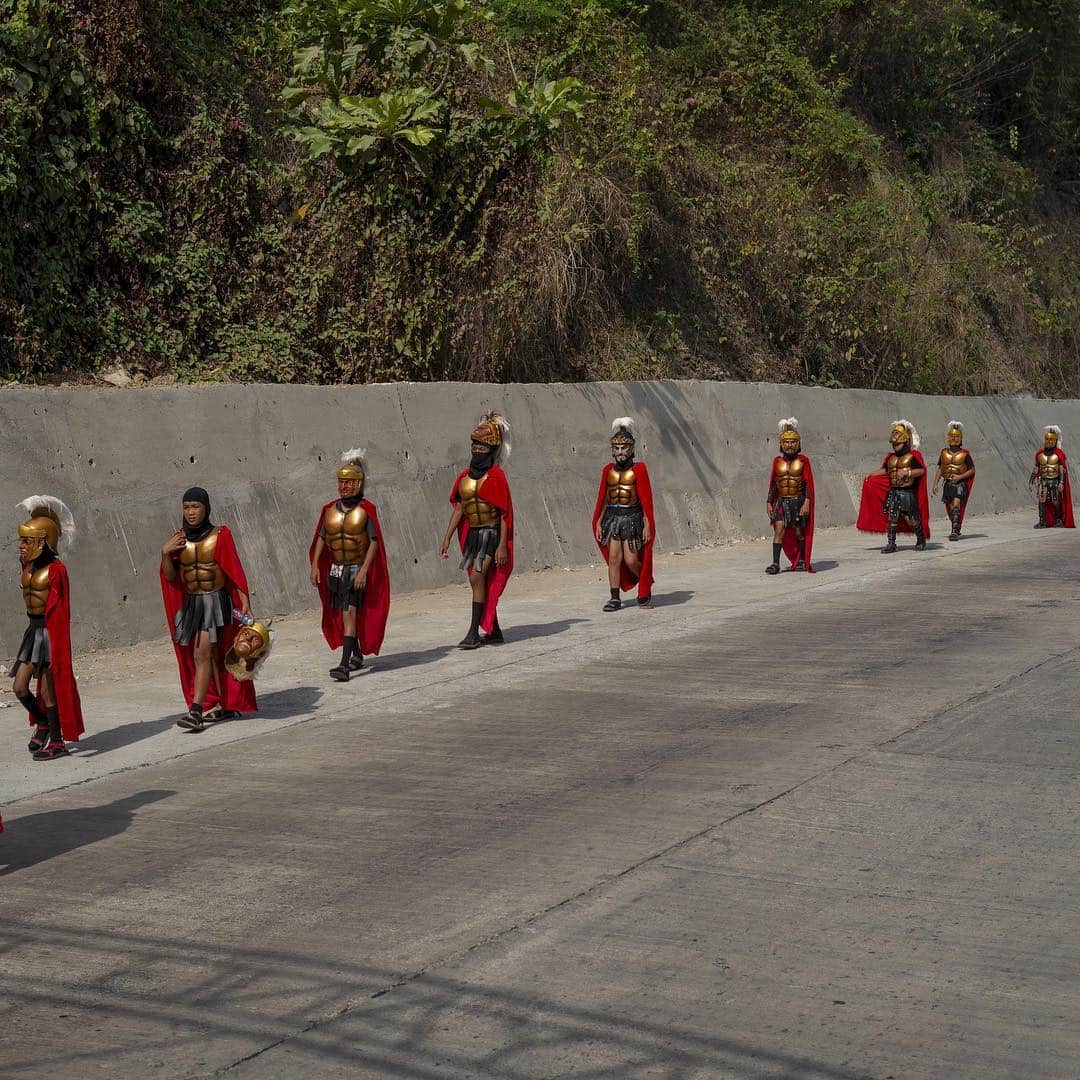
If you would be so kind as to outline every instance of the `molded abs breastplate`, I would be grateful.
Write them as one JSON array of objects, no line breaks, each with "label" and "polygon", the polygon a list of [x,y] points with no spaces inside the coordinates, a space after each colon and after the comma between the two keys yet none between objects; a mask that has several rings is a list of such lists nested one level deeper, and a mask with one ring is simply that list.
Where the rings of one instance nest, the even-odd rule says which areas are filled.
[{"label": "molded abs breastplate", "polygon": [[778,494],[782,497],[798,497],[803,495],[805,490],[804,462],[797,458],[791,461],[782,458],[776,465],[775,478]]},{"label": "molded abs breastplate", "polygon": [[916,486],[917,480],[909,477],[906,481],[900,479],[900,472],[904,469],[919,468],[918,463],[911,452],[900,455],[893,454],[889,456],[886,467],[891,487],[904,488],[911,488]]},{"label": "molded abs breastplate", "polygon": [[947,448],[942,450],[939,459],[939,465],[945,480],[953,481],[963,473],[967,471],[967,451],[963,449],[953,450]]},{"label": "molded abs breastplate", "polygon": [[344,565],[359,565],[363,563],[370,545],[370,539],[367,532],[368,514],[360,504],[350,509],[342,508],[340,503],[335,503],[325,510],[322,523],[325,541],[332,554],[333,562]]},{"label": "molded abs breastplate", "polygon": [[639,504],[636,482],[636,475],[633,469],[623,469],[613,466],[608,471],[606,479],[607,501],[608,505],[625,506],[632,506]]},{"label": "molded abs breastplate", "polygon": [[180,571],[185,591],[190,594],[210,593],[222,589],[225,585],[225,575],[216,561],[216,548],[219,534],[215,528],[206,538],[196,542],[188,541],[180,554]]},{"label": "molded abs breastplate", "polygon": [[486,478],[486,474],[477,480],[466,474],[461,479],[458,486],[458,494],[461,506],[470,526],[474,528],[495,525],[500,518],[497,509],[479,496],[479,492]]},{"label": "molded abs breastplate", "polygon": [[49,591],[49,568],[46,566],[36,570],[24,566],[21,577],[21,583],[27,615],[40,616],[44,614]]},{"label": "molded abs breastplate", "polygon": [[1038,458],[1038,466],[1039,476],[1043,479],[1054,479],[1059,478],[1062,474],[1061,460],[1054,450],[1048,453],[1044,450],[1039,453]]}]

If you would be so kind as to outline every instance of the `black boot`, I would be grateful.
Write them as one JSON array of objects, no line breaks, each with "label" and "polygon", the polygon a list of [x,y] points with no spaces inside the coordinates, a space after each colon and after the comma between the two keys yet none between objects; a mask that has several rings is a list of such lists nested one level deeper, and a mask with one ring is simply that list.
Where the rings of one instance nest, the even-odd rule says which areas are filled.
[{"label": "black boot", "polygon": [[919,551],[925,550],[926,546],[926,538],[921,523],[917,523],[914,528],[916,540],[915,549]]},{"label": "black boot", "polygon": [[484,644],[483,639],[479,633],[479,625],[484,606],[483,602],[472,601],[472,621],[467,635],[459,644],[460,648],[469,650],[478,648]]},{"label": "black boot", "polygon": [[1064,523],[1061,503],[1055,506],[1055,521],[1054,528],[1064,528]]},{"label": "black boot", "polygon": [[69,752],[64,743],[60,723],[58,706],[53,706],[44,710],[48,725],[49,740],[46,746],[35,752],[33,756],[34,760],[42,761],[53,760],[62,756],[67,756]]},{"label": "black boot", "polygon": [[959,507],[953,507],[950,512],[950,516],[952,524],[952,531],[948,539],[954,541],[959,540],[961,535],[960,531],[961,525],[961,511]]},{"label": "black boot", "polygon": [[770,565],[766,567],[766,573],[772,575],[780,574],[780,567],[779,563],[782,546],[781,544],[774,542],[772,546],[773,561]]},{"label": "black boot", "polygon": [[1038,520],[1034,528],[1039,529],[1046,528],[1046,508],[1044,502],[1040,501],[1038,504]]},{"label": "black boot", "polygon": [[28,743],[28,749],[31,754],[35,753],[44,747],[49,740],[49,725],[46,717],[33,694],[27,693],[17,695],[19,700],[26,709],[35,727],[34,733]]},{"label": "black boot", "polygon": [[620,610],[622,605],[619,588],[610,588],[610,600],[601,608],[605,612],[612,612]]},{"label": "black boot", "polygon": [[896,552],[897,548],[896,541],[896,536],[897,528],[895,522],[890,521],[888,525],[887,534],[887,543],[885,547],[881,549],[881,553],[891,553]]},{"label": "black boot", "polygon": [[493,625],[490,633],[483,637],[484,644],[498,645],[503,644],[505,640],[499,624],[497,615],[493,621]]},{"label": "black boot", "polygon": [[798,557],[794,569],[799,570],[810,571],[806,561],[806,542],[805,538],[800,538],[798,545]]},{"label": "black boot", "polygon": [[356,647],[357,639],[353,636],[344,636],[343,641],[342,656],[339,665],[331,669],[329,673],[332,679],[343,682],[349,681],[350,667],[350,661]]}]

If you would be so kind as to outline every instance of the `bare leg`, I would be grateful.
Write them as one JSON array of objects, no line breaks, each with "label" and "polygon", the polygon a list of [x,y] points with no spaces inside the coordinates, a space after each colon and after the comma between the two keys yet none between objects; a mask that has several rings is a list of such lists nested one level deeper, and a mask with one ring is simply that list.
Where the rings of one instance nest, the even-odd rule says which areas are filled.
[{"label": "bare leg", "polygon": [[772,551],[773,559],[771,564],[766,568],[766,572],[774,575],[779,573],[779,563],[783,540],[786,531],[785,522],[781,519],[773,522],[774,535],[773,540]]},{"label": "bare leg", "polygon": [[608,569],[609,587],[613,589],[619,589],[621,585],[621,569],[623,561],[623,541],[613,538],[609,543],[608,554]]},{"label": "bare leg", "polygon": [[197,705],[201,708],[207,695],[212,677],[216,681],[215,658],[213,654],[213,644],[210,640],[208,631],[202,630],[198,634],[194,643],[193,650],[195,669],[193,696],[193,705]]}]

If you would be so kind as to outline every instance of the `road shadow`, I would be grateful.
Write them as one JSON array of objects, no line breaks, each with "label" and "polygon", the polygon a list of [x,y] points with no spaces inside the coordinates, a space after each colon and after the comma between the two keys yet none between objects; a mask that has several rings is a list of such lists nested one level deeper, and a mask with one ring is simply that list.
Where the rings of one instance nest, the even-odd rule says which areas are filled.
[{"label": "road shadow", "polygon": [[105,804],[66,810],[49,811],[6,821],[0,850],[1,876],[23,870],[69,852],[121,834],[131,825],[139,808],[174,795],[176,791],[151,789]]},{"label": "road shadow", "polygon": [[176,721],[172,716],[155,719],[136,721],[107,730],[84,734],[72,748],[79,757],[88,756],[95,756],[117,750],[151,737],[172,727]]},{"label": "road shadow", "polygon": [[813,562],[814,573],[826,573],[837,568],[840,563],[836,560],[819,560],[815,559]]},{"label": "road shadow", "polygon": [[652,605],[656,608],[681,605],[686,603],[692,599],[695,593],[689,590],[678,591],[656,594],[652,596]]},{"label": "road shadow", "polygon": [[[258,695],[259,711],[253,716],[274,719],[287,719],[314,711],[324,693],[323,689],[315,686],[299,686]],[[232,723],[244,721],[242,716]],[[327,673],[331,665],[327,664]]]},{"label": "road shadow", "polygon": [[[564,996],[473,979],[403,971],[332,957],[174,938],[156,937],[81,926],[58,926],[42,915],[28,921],[0,921],[0,947],[9,958],[64,955],[69,967],[33,965],[3,980],[10,1035],[22,1033],[19,1046],[12,1037],[5,1044],[5,1074],[84,1075],[103,1070],[114,1076],[144,1075],[148,1045],[160,1059],[157,1068],[175,1073],[196,1051],[208,1074],[245,1052],[268,1051],[263,1065],[237,1075],[259,1075],[284,1066],[283,1076],[374,1076],[421,1080],[455,1077],[489,1080],[550,1076],[574,1061],[573,1076],[689,1080],[690,1076],[787,1077],[800,1080],[857,1080],[866,1073],[809,1057],[776,1038],[763,1041],[718,1028],[709,1034],[656,1017],[648,1006],[637,1009],[566,1001]],[[56,1013],[84,1015],[116,1029],[107,1047],[73,1040],[40,1040],[29,1020]]]}]

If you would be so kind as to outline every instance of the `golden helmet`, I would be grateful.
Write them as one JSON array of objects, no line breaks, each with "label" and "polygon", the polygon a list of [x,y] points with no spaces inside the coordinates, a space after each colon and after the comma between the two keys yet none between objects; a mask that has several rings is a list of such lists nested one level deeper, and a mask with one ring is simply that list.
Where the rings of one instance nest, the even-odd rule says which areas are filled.
[{"label": "golden helmet", "polygon": [[912,450],[918,450],[920,445],[920,438],[913,424],[905,419],[901,419],[893,422],[890,431],[890,444],[896,441],[909,442]]},{"label": "golden helmet", "polygon": [[509,423],[503,415],[496,411],[491,411],[483,416],[478,424],[471,433],[471,442],[490,447],[495,451],[495,456],[503,460],[509,457],[511,447],[509,435],[510,431]]},{"label": "golden helmet", "polygon": [[788,417],[778,421],[779,442],[782,451],[787,447],[787,452],[798,454],[801,450],[801,437],[799,431],[797,417]]},{"label": "golden helmet", "polygon": [[610,442],[613,449],[631,449],[635,446],[636,428],[635,422],[631,416],[625,416],[614,419],[611,425],[611,437]]},{"label": "golden helmet", "polygon": [[1044,443],[1046,447],[1051,449],[1060,447],[1061,443],[1061,430],[1059,426],[1055,425],[1047,425],[1044,429]]},{"label": "golden helmet", "polygon": [[53,496],[32,496],[19,504],[19,509],[27,514],[27,520],[18,527],[18,537],[23,538],[44,540],[54,552],[58,552],[61,538],[65,540],[66,547],[70,547],[75,535],[74,521],[70,511],[61,500]]},{"label": "golden helmet", "polygon": [[259,668],[269,655],[272,645],[272,634],[268,623],[261,620],[255,621],[238,629],[234,638],[232,646],[224,658],[225,669],[238,681],[247,681],[253,679]]},{"label": "golden helmet", "polygon": [[959,448],[963,443],[963,424],[956,420],[951,420],[948,425],[947,430],[947,442],[950,447]]},{"label": "golden helmet", "polygon": [[359,447],[343,452],[341,456],[341,464],[336,473],[338,479],[354,480],[359,482],[362,488],[365,480],[365,474],[362,463],[365,451]]}]

